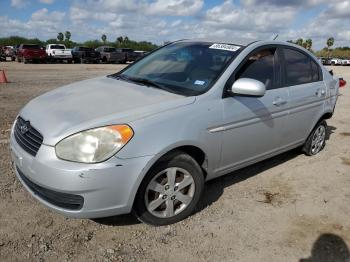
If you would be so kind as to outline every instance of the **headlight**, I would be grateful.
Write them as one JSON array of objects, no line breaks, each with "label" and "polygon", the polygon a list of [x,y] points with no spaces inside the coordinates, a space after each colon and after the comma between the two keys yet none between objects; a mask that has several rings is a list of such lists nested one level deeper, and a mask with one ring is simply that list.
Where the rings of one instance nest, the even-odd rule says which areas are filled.
[{"label": "headlight", "polygon": [[133,130],[127,125],[112,125],[88,130],[72,135],[60,141],[55,147],[57,157],[65,160],[77,162],[89,163],[93,163],[105,161],[119,151],[133,136]]}]

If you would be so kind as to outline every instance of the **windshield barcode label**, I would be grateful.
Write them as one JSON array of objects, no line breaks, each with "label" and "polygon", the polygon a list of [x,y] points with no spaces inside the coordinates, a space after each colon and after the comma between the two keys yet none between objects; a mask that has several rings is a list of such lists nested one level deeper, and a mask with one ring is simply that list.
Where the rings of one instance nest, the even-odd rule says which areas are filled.
[{"label": "windshield barcode label", "polygon": [[238,50],[240,47],[238,46],[226,44],[220,44],[216,43],[212,45],[208,48],[215,49],[217,49],[229,51],[233,51],[233,52]]}]

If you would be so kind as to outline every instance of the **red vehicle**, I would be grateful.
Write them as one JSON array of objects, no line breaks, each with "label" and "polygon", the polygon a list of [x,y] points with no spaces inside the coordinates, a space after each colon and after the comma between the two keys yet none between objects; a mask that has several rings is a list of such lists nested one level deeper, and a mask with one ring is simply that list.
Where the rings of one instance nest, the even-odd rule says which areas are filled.
[{"label": "red vehicle", "polygon": [[17,61],[26,63],[30,61],[35,62],[33,61],[44,62],[46,61],[46,52],[43,48],[36,44],[21,44],[18,49],[17,54]]}]

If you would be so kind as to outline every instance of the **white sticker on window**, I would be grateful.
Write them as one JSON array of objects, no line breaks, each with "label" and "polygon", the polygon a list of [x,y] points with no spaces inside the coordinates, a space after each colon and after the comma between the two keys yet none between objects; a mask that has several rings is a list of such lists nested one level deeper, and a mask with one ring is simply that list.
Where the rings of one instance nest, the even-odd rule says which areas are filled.
[{"label": "white sticker on window", "polygon": [[206,82],[201,80],[197,80],[193,83],[196,85],[204,85],[205,83]]},{"label": "white sticker on window", "polygon": [[220,44],[216,43],[212,45],[208,48],[215,49],[217,49],[229,51],[233,51],[233,52],[238,50],[240,47],[238,46],[226,44]]}]

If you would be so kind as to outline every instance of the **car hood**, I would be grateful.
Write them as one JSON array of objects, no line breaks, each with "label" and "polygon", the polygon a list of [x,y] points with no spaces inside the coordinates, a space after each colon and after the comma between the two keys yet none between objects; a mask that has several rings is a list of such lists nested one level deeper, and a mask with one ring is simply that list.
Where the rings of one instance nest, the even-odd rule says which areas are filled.
[{"label": "car hood", "polygon": [[141,85],[131,83],[106,77],[100,77],[93,79],[87,80],[67,85],[44,94],[32,100],[21,110],[20,114],[23,119],[30,121],[31,125],[39,131],[44,137],[43,143],[47,145],[54,145],[62,139],[70,135],[80,131],[106,125],[130,123],[135,120],[193,103],[196,97],[188,97],[182,96],[158,89]]}]

